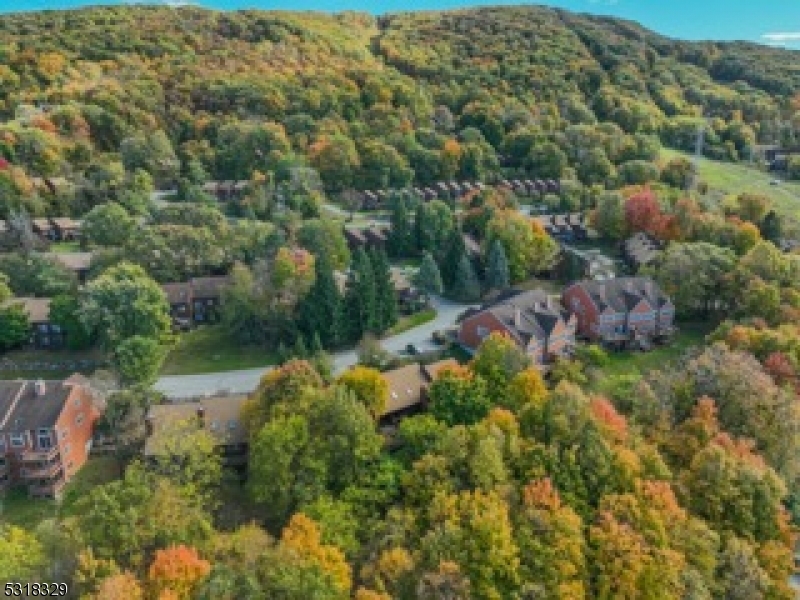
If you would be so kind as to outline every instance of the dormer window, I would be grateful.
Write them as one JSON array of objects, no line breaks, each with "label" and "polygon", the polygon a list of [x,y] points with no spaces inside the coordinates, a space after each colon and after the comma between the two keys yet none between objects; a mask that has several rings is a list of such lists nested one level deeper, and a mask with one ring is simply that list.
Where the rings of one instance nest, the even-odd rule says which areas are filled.
[{"label": "dormer window", "polygon": [[235,420],[229,420],[228,423],[228,429],[230,430],[234,430],[237,428],[238,424],[239,423]]},{"label": "dormer window", "polygon": [[11,433],[10,436],[10,446],[19,448],[24,446],[24,438],[23,434],[17,433]]}]

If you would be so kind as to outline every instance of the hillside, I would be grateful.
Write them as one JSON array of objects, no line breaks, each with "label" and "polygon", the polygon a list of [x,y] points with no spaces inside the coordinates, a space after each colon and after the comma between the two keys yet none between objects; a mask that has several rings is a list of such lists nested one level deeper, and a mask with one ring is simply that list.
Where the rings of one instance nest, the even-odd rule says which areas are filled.
[{"label": "hillside", "polygon": [[[368,15],[267,12],[223,13],[191,8],[109,7],[62,12],[18,14],[0,17],[0,113],[7,121],[0,126],[0,153],[14,168],[0,177],[0,216],[21,203],[30,213],[85,212],[100,195],[90,192],[83,200],[34,198],[31,177],[60,176],[83,183],[113,178],[123,140],[163,130],[159,151],[150,148],[143,154],[165,152],[159,168],[134,151],[120,158],[126,167],[147,169],[159,185],[180,179],[249,179],[255,170],[286,178],[291,167],[309,164],[317,169],[328,192],[430,183],[445,178],[483,179],[522,173],[579,179],[583,184],[619,185],[618,168],[631,160],[655,160],[657,143],[692,151],[699,113],[711,118],[705,151],[712,158],[737,161],[755,141],[773,141],[793,133],[774,124],[794,116],[790,98],[800,87],[799,53],[752,45],[673,41],[627,22],[538,7],[508,7],[390,15],[376,19]],[[581,148],[594,147],[588,158]]]}]

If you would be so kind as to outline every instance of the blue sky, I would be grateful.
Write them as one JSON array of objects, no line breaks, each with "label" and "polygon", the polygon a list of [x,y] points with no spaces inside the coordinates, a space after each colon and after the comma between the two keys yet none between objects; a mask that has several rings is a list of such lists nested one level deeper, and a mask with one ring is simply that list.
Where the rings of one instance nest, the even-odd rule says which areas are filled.
[{"label": "blue sky", "polygon": [[[563,7],[574,11],[613,15],[634,20],[661,33],[675,37],[698,40],[707,39],[721,40],[740,39],[780,45],[800,49],[800,0],[547,0],[538,0],[537,3]],[[502,4],[504,0],[195,0],[196,4],[219,9],[249,8],[334,11],[343,10],[359,10],[378,13],[420,9],[425,10],[482,4]],[[33,10],[74,7],[85,4],[122,3],[129,0],[0,0],[0,11]],[[524,4],[518,0],[506,0],[505,3]],[[150,0],[151,3],[159,3],[165,0]]]},{"label": "blue sky", "polygon": [[735,39],[748,40],[800,48],[800,0],[763,0],[759,1],[743,0],[539,0],[544,4],[559,6],[575,11],[598,13],[618,16],[637,21],[650,28],[670,36],[688,39]]}]

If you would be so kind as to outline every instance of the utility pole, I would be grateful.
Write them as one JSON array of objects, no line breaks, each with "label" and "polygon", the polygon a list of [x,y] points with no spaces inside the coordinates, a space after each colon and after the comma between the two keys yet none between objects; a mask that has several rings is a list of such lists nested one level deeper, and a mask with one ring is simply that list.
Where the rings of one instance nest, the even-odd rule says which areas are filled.
[{"label": "utility pole", "polygon": [[693,159],[693,169],[692,176],[690,179],[687,191],[690,192],[695,190],[699,179],[699,172],[700,162],[703,155],[706,122],[705,119],[700,123],[698,125],[696,134],[695,151]]}]

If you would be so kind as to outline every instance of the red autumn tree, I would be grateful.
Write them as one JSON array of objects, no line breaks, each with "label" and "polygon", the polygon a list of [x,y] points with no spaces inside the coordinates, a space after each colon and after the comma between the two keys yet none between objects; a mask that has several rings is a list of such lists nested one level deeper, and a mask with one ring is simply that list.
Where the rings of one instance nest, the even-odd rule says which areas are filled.
[{"label": "red autumn tree", "polygon": [[664,222],[664,217],[662,213],[660,205],[656,196],[649,188],[645,188],[639,192],[632,195],[626,200],[624,209],[626,222],[628,229],[632,232],[644,232],[656,235],[662,229]]}]

